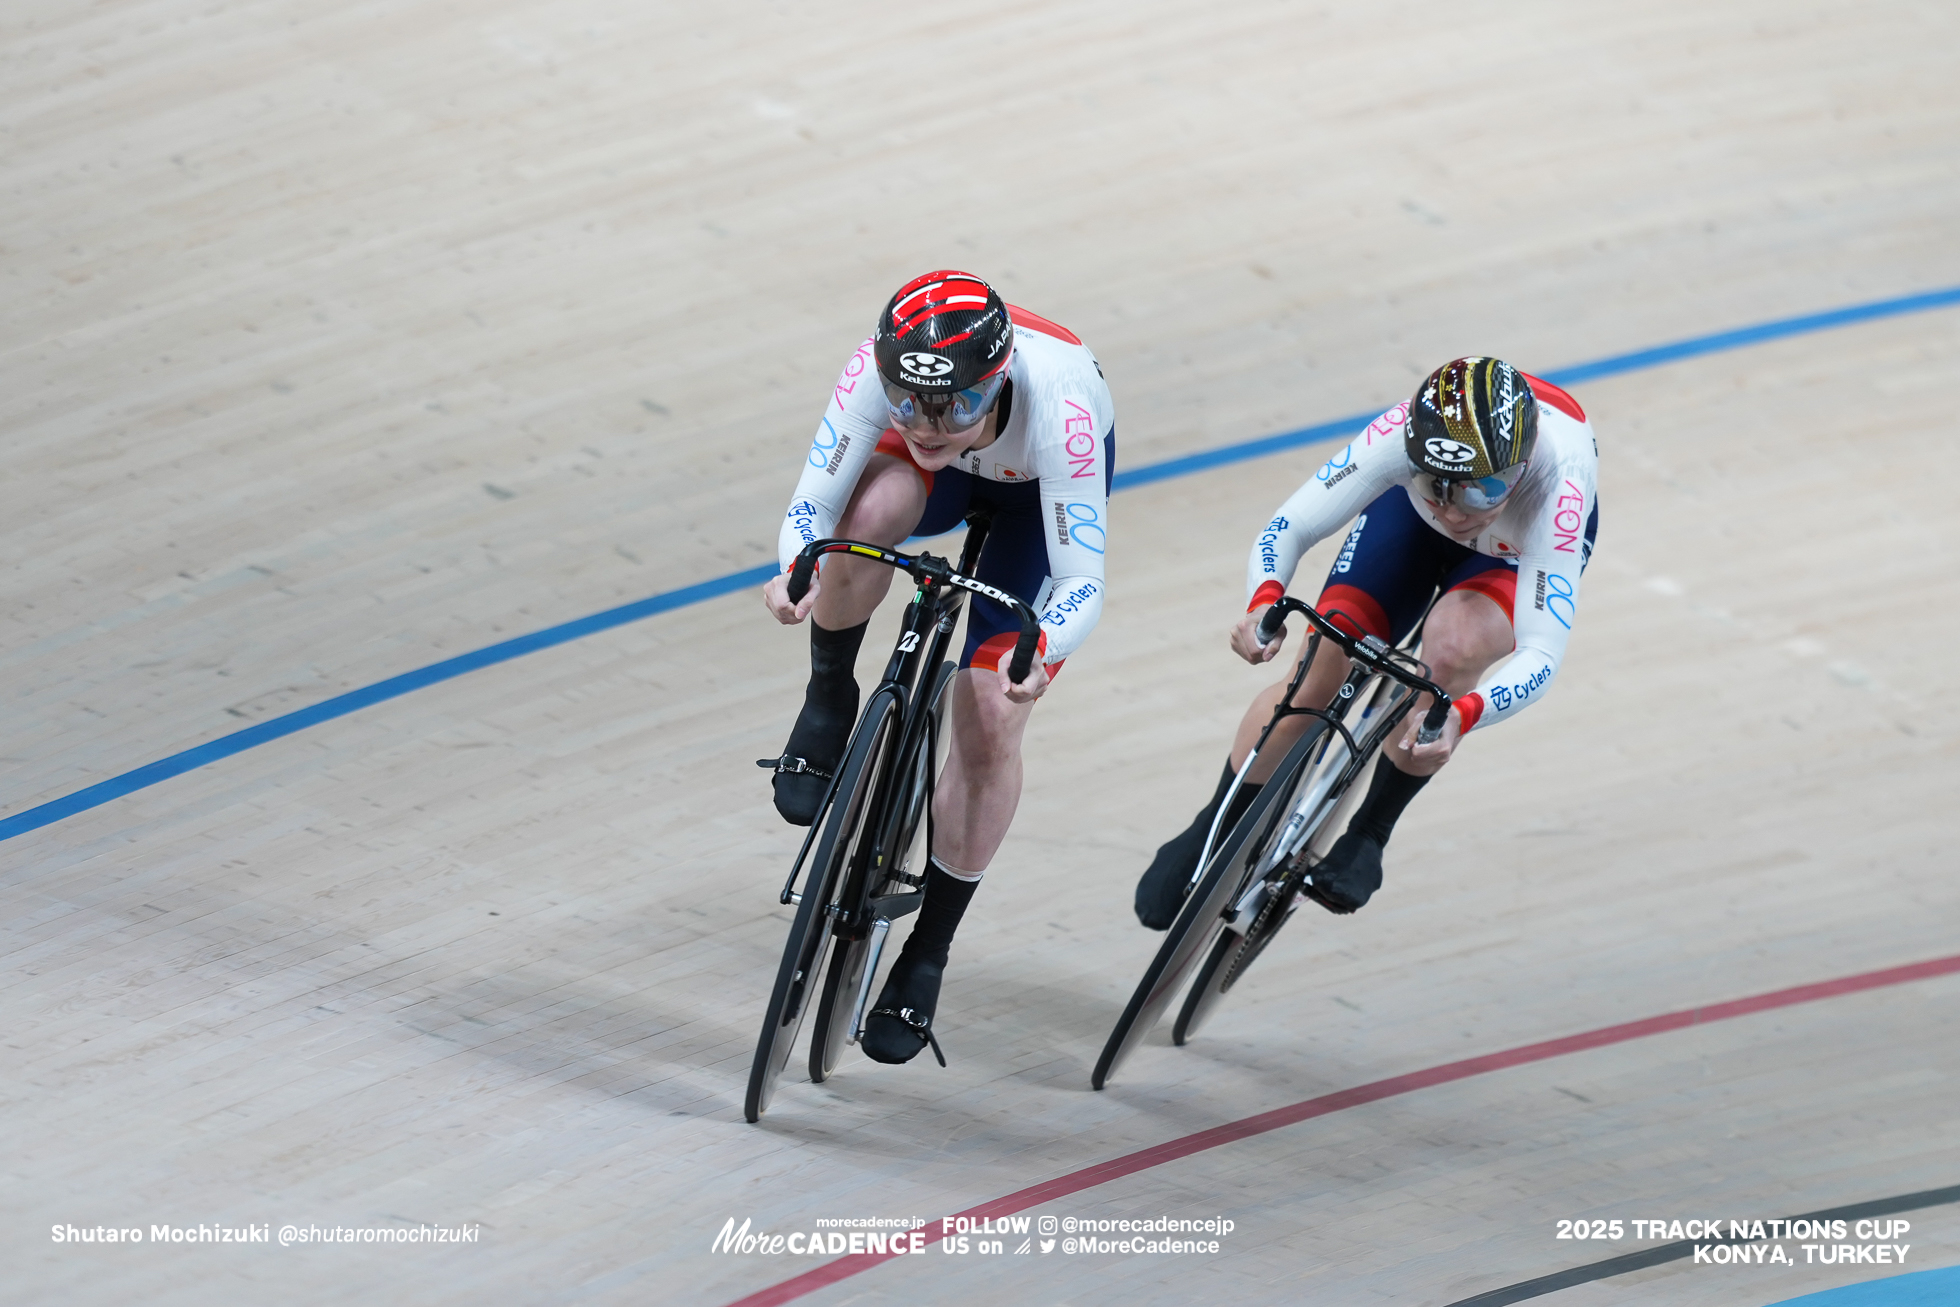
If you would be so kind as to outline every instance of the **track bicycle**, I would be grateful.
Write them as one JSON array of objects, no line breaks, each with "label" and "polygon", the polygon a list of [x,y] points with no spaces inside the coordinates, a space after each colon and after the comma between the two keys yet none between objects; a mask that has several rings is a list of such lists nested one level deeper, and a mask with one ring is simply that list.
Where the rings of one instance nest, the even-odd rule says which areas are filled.
[{"label": "track bicycle", "polygon": [[[1009,662],[1009,677],[1017,683],[1028,677],[1039,636],[1039,617],[1021,599],[971,577],[989,530],[990,514],[980,509],[966,515],[968,531],[957,567],[927,552],[913,557],[860,541],[822,538],[804,547],[791,568],[787,597],[800,603],[822,555],[844,553],[888,565],[911,576],[917,587],[882,679],[867,701],[778,899],[796,908],[750,1071],[744,1111],[753,1123],[767,1110],[808,1010],[816,1008],[808,1055],[810,1079],[821,1084],[835,1068],[844,1046],[860,1037],[881,954],[893,922],[919,908],[931,849],[931,798],[944,754],[943,699],[956,667],[946,654],[967,593],[983,595],[1011,609],[1022,627]],[[800,893],[794,887],[807,861],[809,870]],[[757,766],[781,767],[781,759],[763,759]],[[944,1064],[936,1039],[931,1039],[934,1055]]]},{"label": "track bicycle", "polygon": [[[1192,982],[1173,1029],[1173,1041],[1181,1046],[1196,1032],[1306,897],[1314,897],[1313,874],[1363,795],[1355,783],[1425,692],[1434,698],[1417,736],[1425,744],[1439,737],[1451,701],[1411,650],[1421,628],[1397,648],[1372,635],[1352,636],[1307,603],[1287,595],[1267,610],[1257,629],[1262,646],[1278,637],[1288,613],[1299,612],[1312,627],[1305,653],[1283,696],[1218,808],[1182,908],[1111,1033],[1091,1077],[1098,1091],[1155,1026],[1187,978]],[[1314,718],[1237,824],[1221,834],[1222,817],[1279,723],[1293,715]],[[1327,708],[1300,708],[1292,704],[1325,640],[1350,660],[1350,670]]]}]

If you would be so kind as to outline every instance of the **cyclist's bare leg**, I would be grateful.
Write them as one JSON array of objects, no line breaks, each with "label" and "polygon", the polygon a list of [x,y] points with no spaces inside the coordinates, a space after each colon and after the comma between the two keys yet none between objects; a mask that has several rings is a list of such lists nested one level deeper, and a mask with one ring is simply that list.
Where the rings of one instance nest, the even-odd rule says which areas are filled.
[{"label": "cyclist's bare leg", "polygon": [[[1423,657],[1432,669],[1432,678],[1453,697],[1469,692],[1492,664],[1512,651],[1516,642],[1511,621],[1493,600],[1477,591],[1453,590],[1439,598],[1424,625]],[[1257,694],[1244,715],[1235,736],[1231,757],[1234,768],[1241,767],[1281,698],[1297,666],[1297,659],[1285,679]],[[1315,663],[1293,704],[1300,707],[1326,707],[1349,670],[1347,661],[1331,648]],[[1279,723],[1247,780],[1262,784],[1309,725],[1310,718],[1294,716]],[[1440,769],[1444,760],[1418,764],[1405,749],[1386,750],[1396,768],[1412,775],[1429,775]],[[1414,724],[1428,707],[1429,696],[1423,695],[1409,718]]]},{"label": "cyclist's bare leg", "polygon": [[[1256,695],[1240,721],[1229,758],[1234,769],[1240,768],[1266,726],[1299,665],[1296,658],[1283,679]],[[1331,701],[1348,672],[1349,663],[1335,646],[1323,641],[1315,661],[1292,704],[1299,707],[1324,707]],[[1247,779],[1249,783],[1263,784],[1314,719],[1303,715],[1283,719],[1276,727]]]},{"label": "cyclist's bare leg", "polygon": [[[873,454],[835,531],[838,537],[860,540],[890,548],[905,540],[920,520],[927,498],[927,489],[917,469],[890,454]],[[894,571],[881,563],[834,553],[823,562],[820,591],[811,615],[825,630],[840,630],[867,621],[887,593]]]},{"label": "cyclist's bare leg", "polygon": [[949,754],[935,791],[933,817],[933,860],[926,873],[925,897],[912,931],[868,1018],[860,1045],[869,1057],[882,1062],[909,1061],[925,1044],[954,934],[983,873],[1001,843],[1015,813],[1022,788],[1021,741],[1034,703],[1014,703],[1002,693],[997,670],[968,668],[957,673],[948,689]]},{"label": "cyclist's bare leg", "polygon": [[1000,846],[1015,814],[1022,789],[1022,740],[1034,703],[1012,703],[1000,690],[995,671],[969,668],[958,672],[948,690],[951,726],[948,758],[936,787],[933,832],[935,855],[941,863],[970,875],[985,871]]},{"label": "cyclist's bare leg", "polygon": [[[1377,763],[1366,790],[1346,829],[1314,870],[1311,895],[1334,913],[1351,912],[1366,904],[1383,883],[1383,852],[1403,811],[1434,773],[1447,762],[1456,739],[1454,722],[1448,724],[1440,740],[1424,747],[1420,758],[1415,751],[1415,737],[1431,697],[1421,694],[1407,717],[1400,738],[1382,750],[1387,764]],[[1485,670],[1515,647],[1511,621],[1496,602],[1481,593],[1460,589],[1441,596],[1424,625],[1423,654],[1434,680],[1454,698],[1472,690]]]},{"label": "cyclist's bare leg", "polygon": [[[1511,620],[1490,597],[1472,590],[1453,590],[1440,597],[1425,623],[1422,656],[1431,668],[1432,679],[1454,698],[1472,691],[1486,670],[1515,649],[1515,635]],[[1431,776],[1445,764],[1447,756],[1421,761],[1414,759],[1406,747],[1387,747],[1383,751],[1397,769],[1411,776]],[[1409,716],[1401,744],[1412,744],[1414,732],[1432,698],[1424,693]]]}]

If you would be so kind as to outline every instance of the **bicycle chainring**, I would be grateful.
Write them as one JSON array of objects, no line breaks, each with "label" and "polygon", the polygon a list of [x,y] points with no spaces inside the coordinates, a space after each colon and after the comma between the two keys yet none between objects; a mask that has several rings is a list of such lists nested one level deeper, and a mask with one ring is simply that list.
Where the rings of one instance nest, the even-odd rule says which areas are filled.
[{"label": "bicycle chainring", "polygon": [[1287,915],[1302,878],[1297,870],[1290,868],[1282,874],[1244,934],[1219,984],[1219,993],[1229,990],[1240,972],[1254,960],[1269,942]]}]

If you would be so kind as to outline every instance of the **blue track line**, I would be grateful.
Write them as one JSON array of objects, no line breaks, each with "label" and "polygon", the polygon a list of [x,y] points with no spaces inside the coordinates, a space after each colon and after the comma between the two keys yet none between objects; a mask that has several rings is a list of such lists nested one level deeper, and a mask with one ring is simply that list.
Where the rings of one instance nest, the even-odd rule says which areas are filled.
[{"label": "blue track line", "polygon": [[0,820],[0,842],[199,767],[364,708],[461,675],[664,612],[763,583],[778,570],[773,563],[671,591],[470,652],[345,693],[230,734]]},{"label": "blue track line", "polygon": [[[0,820],[0,841],[5,841],[205,765],[361,709],[458,676],[667,611],[764,583],[778,569],[770,563],[657,595],[451,658],[345,693],[224,736]],[[1934,291],[1769,322],[1671,343],[1544,373],[1545,379],[1563,385],[1655,367],[1681,360],[1809,333],[1960,304],[1960,285]],[[1348,435],[1377,415],[1374,409],[1357,415],[1115,473],[1112,489],[1119,491],[1192,474]]]}]

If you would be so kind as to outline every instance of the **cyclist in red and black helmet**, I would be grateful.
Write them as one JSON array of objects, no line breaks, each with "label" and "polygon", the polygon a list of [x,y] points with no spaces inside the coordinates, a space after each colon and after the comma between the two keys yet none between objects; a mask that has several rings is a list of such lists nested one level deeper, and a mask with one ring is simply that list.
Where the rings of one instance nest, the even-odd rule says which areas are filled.
[{"label": "cyclist in red and black helmet", "polygon": [[[1449,758],[1463,735],[1503,720],[1544,695],[1560,663],[1577,609],[1579,583],[1597,531],[1597,446],[1584,413],[1570,395],[1497,359],[1478,356],[1455,359],[1427,376],[1411,400],[1379,416],[1288,499],[1255,542],[1248,562],[1248,609],[1229,634],[1232,650],[1256,665],[1274,658],[1285,638],[1260,646],[1257,623],[1286,587],[1306,549],[1353,521],[1315,607],[1349,629],[1395,644],[1423,620],[1423,657],[1454,702],[1439,740],[1423,745],[1414,739],[1423,708],[1411,712],[1404,737],[1385,746],[1360,807],[1312,875],[1311,895],[1332,912],[1352,912],[1381,885],[1383,849],[1403,808]],[[1219,789],[1189,828],[1163,845],[1137,885],[1134,908],[1143,925],[1165,930],[1181,906],[1218,806],[1285,691],[1285,680],[1257,696],[1242,719]],[[1221,830],[1235,823],[1310,719],[1292,716],[1281,722],[1228,809]],[[1348,670],[1345,658],[1317,657],[1294,705],[1325,708]]]},{"label": "cyclist in red and black helmet", "polygon": [[[1008,656],[1020,629],[1010,611],[981,595],[971,599],[966,644],[948,698],[951,749],[933,803],[933,850],[922,908],[860,1041],[878,1061],[908,1061],[924,1044],[954,930],[1009,827],[1022,787],[1021,739],[1035,700],[1098,621],[1103,597],[1109,479],[1113,455],[1113,405],[1095,358],[1071,332],[1003,302],[985,282],[968,273],[940,270],[909,281],[889,301],[873,334],[846,364],[808,453],[778,541],[784,573],[805,543],[824,537],[846,537],[894,547],[909,537],[949,532],[976,506],[992,509],[992,528],[976,568],[978,578],[1023,600],[1041,615],[1040,655],[1024,681],[1008,682]],[[811,671],[803,705],[774,776],[775,806],[790,823],[810,824],[856,719],[859,691],[852,669],[870,617],[889,587],[892,569],[839,554],[828,556],[804,600],[790,604],[785,574],[764,586],[764,603],[783,624],[811,623]]]}]

